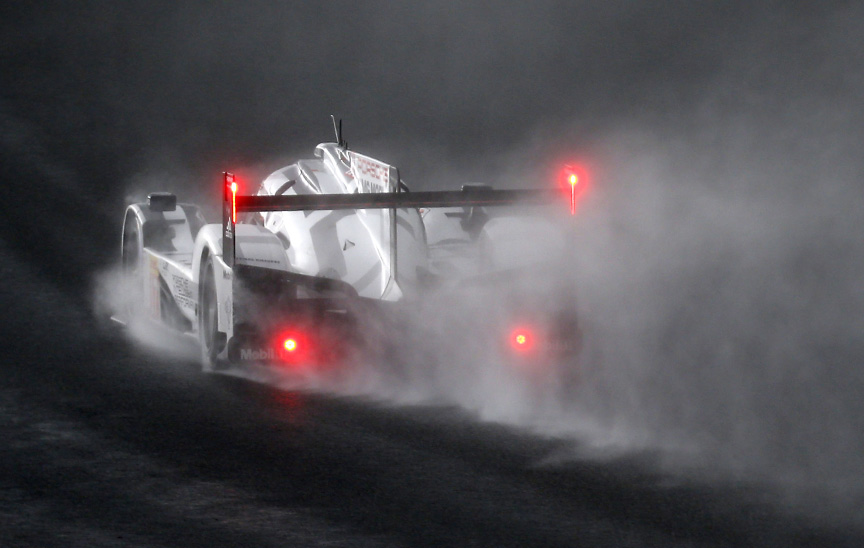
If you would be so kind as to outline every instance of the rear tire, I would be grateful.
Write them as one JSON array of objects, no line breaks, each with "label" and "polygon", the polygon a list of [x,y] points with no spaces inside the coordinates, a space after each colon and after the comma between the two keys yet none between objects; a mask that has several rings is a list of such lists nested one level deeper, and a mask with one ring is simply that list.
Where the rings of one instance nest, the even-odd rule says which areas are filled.
[{"label": "rear tire", "polygon": [[218,356],[223,351],[225,335],[218,330],[218,302],[215,281],[215,274],[212,259],[208,259],[201,278],[201,286],[199,303],[199,336],[201,344],[202,362],[202,371],[207,372],[223,369],[224,365]]},{"label": "rear tire", "polygon": [[141,225],[135,215],[127,211],[122,234],[121,262],[124,297],[119,304],[119,310],[115,311],[127,322],[138,321],[144,297],[142,281],[143,243]]}]

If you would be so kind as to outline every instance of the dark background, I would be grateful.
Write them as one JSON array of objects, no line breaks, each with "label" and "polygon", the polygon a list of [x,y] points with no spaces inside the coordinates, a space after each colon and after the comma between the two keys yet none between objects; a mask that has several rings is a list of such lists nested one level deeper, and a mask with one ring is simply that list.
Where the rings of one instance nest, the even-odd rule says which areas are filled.
[{"label": "dark background", "polygon": [[[149,191],[154,184],[205,196],[217,172],[225,169],[246,170],[252,179],[332,138],[329,114],[345,119],[346,135],[353,147],[400,166],[406,179],[416,187],[446,186],[472,179],[545,184],[559,159],[579,154],[610,171],[605,154],[629,152],[613,133],[622,128],[651,134],[663,153],[671,136],[693,148],[671,154],[677,163],[706,163],[728,175],[755,154],[782,155],[783,168],[818,172],[829,154],[849,162],[856,151],[854,134],[841,143],[836,133],[858,127],[860,70],[858,11],[853,3],[741,2],[602,2],[422,4],[247,2],[235,4],[136,2],[118,4],[83,1],[70,6],[63,2],[4,8],[2,37],[4,152],[7,162],[45,171],[39,184],[70,189],[100,213],[113,217],[131,189]],[[804,175],[792,181],[770,181],[771,188],[814,184]],[[735,133],[727,127],[735,120],[745,122]],[[738,149],[762,144],[742,157]]]}]

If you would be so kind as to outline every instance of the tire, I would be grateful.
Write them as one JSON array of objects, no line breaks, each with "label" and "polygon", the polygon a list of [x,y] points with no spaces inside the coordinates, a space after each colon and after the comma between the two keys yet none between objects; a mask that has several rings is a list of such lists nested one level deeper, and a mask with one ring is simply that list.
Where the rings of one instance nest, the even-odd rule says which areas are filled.
[{"label": "tire", "polygon": [[143,243],[141,225],[136,216],[127,212],[122,235],[121,262],[124,297],[116,312],[128,322],[137,320],[141,311],[141,307],[144,297],[142,282]]},{"label": "tire", "polygon": [[201,345],[202,363],[202,368],[204,372],[216,371],[225,367],[218,355],[223,351],[225,335],[218,330],[218,302],[215,283],[215,276],[212,259],[208,259],[201,278],[201,290],[199,302],[199,337]]}]

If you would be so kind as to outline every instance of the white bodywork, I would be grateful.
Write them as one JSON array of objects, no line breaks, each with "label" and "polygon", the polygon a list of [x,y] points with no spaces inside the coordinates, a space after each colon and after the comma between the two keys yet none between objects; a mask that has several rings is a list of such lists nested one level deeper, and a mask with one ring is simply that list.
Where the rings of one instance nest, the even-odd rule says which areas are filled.
[{"label": "white bodywork", "polygon": [[[361,297],[396,301],[403,297],[403,286],[416,285],[417,267],[426,268],[425,240],[422,223],[417,210],[362,209],[333,211],[282,211],[252,214],[268,231],[277,236],[292,271],[303,274],[340,280],[351,284]],[[361,155],[349,152],[334,144],[321,144],[316,149],[316,159],[299,161],[266,177],[258,191],[258,195],[341,194],[391,192],[397,183],[393,167]],[[244,249],[243,239],[238,234],[238,262],[249,260],[256,255]],[[395,236],[399,248],[393,253],[391,239]]]}]

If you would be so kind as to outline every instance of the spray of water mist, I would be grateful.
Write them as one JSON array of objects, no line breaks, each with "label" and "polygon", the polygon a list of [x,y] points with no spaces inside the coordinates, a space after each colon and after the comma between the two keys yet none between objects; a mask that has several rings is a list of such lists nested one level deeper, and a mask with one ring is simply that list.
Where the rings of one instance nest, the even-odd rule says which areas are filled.
[{"label": "spray of water mist", "polygon": [[[864,379],[860,372],[864,251],[855,236],[864,225],[859,163],[844,151],[857,134],[853,126],[833,125],[834,134],[816,133],[781,142],[771,139],[774,131],[791,131],[815,121],[780,117],[766,121],[714,119],[709,131],[681,135],[678,127],[661,134],[630,128],[609,132],[594,147],[605,166],[567,237],[573,251],[557,272],[559,280],[576,281],[576,300],[587,342],[579,359],[580,381],[564,399],[538,389],[507,369],[489,347],[464,343],[483,340],[497,306],[522,285],[555,284],[529,275],[493,295],[437,295],[418,306],[411,321],[415,334],[430,333],[406,344],[410,374],[396,377],[378,372],[347,388],[401,401],[441,401],[459,404],[487,420],[508,422],[543,433],[574,436],[583,448],[605,446],[610,452],[655,450],[673,470],[691,469],[698,475],[768,482],[791,494],[819,492],[845,507],[862,492],[862,415],[858,401]],[[738,136],[739,142],[726,141],[721,153],[712,145],[718,133]],[[459,341],[459,349],[440,345],[440,341]]]},{"label": "spray of water mist", "polygon": [[[724,123],[716,119],[710,131],[733,131],[743,140],[721,157],[698,139],[685,141],[676,136],[625,131],[609,136],[615,166],[591,207],[585,209],[573,271],[602,356],[592,384],[579,392],[579,407],[611,428],[621,422],[648,444],[686,449],[686,463],[704,469],[719,468],[736,477],[768,479],[790,489],[818,489],[847,500],[860,494],[862,414],[855,395],[861,391],[861,300],[862,248],[854,236],[862,228],[861,191],[852,176],[861,169],[851,158],[797,158],[767,140],[769,132],[751,123]],[[829,137],[806,136],[796,144],[807,150],[811,140]],[[771,128],[783,127],[784,120],[773,119]]]},{"label": "spray of water mist", "polygon": [[194,341],[139,317],[130,311],[140,307],[142,297],[140,283],[136,283],[119,267],[110,267],[94,276],[93,308],[97,318],[105,322],[114,321],[122,321],[129,340],[144,350],[162,355],[167,358],[177,360],[178,366],[200,360],[200,352]]},{"label": "spray of water mist", "polygon": [[[454,35],[471,42],[436,64],[415,50],[438,50],[411,25],[397,24],[387,30],[410,34],[409,48],[392,41],[400,71],[380,89],[315,80],[311,86],[281,86],[298,50],[294,33],[278,33],[293,45],[256,92],[271,90],[242,105],[260,105],[240,137],[236,124],[201,139],[238,138],[259,157],[285,147],[281,115],[291,102],[314,103],[320,90],[345,89],[352,144],[399,166],[414,189],[455,188],[468,179],[510,188],[536,182],[565,148],[580,149],[602,167],[569,235],[573,255],[558,275],[574,283],[586,344],[578,365],[582,380],[569,397],[554,401],[507,371],[495,354],[472,346],[442,347],[437,341],[484,340],[485,322],[451,321],[474,317],[446,292],[420,304],[410,317],[403,372],[396,374],[383,362],[361,364],[349,379],[314,381],[323,388],[402,401],[455,401],[486,419],[505,421],[550,433],[575,435],[582,443],[624,448],[664,448],[671,460],[747,478],[768,478],[785,486],[804,482],[853,496],[861,490],[864,419],[857,403],[863,381],[857,365],[862,354],[862,226],[860,100],[860,8],[844,5],[821,8],[772,6],[748,9],[720,4],[660,12],[647,5],[567,18],[547,8],[545,20],[587,22],[587,28],[555,25],[552,33],[506,24],[472,26],[466,13],[452,16],[466,23],[440,42],[455,45]],[[303,114],[290,146],[328,139],[327,110]],[[214,199],[206,180],[172,181],[145,190],[166,188],[191,201]],[[153,132],[152,140],[197,150],[205,145],[178,140],[190,126],[185,119],[181,130]],[[388,94],[409,73],[428,95],[407,94],[401,106]],[[511,40],[492,51],[473,50],[477,28]],[[358,107],[356,89],[390,99],[382,109]],[[223,128],[207,113],[221,110],[204,102],[194,127]],[[508,71],[487,62],[514,53],[527,58]],[[207,169],[236,169],[212,150]],[[497,301],[474,295],[481,309],[493,316]],[[529,74],[515,88],[502,74]],[[391,66],[367,52],[367,67]],[[476,79],[476,66],[486,67],[488,78]],[[310,77],[323,79],[326,71],[308,70]],[[182,78],[206,82],[192,70]],[[562,44],[573,44],[573,52],[561,54]],[[335,71],[340,81],[352,71]],[[485,11],[472,19],[489,21]]]},{"label": "spray of water mist", "polygon": [[[571,459],[650,450],[680,473],[683,466],[703,476],[708,469],[726,478],[767,481],[795,493],[817,488],[847,503],[862,492],[862,417],[857,401],[864,379],[856,366],[862,354],[862,248],[854,236],[864,224],[861,192],[855,183],[861,168],[844,153],[819,159],[791,160],[780,145],[765,146],[767,135],[748,121],[736,120],[685,140],[675,127],[660,135],[629,127],[602,135],[592,149],[602,166],[576,217],[563,227],[567,253],[540,269],[491,287],[443,287],[415,304],[402,319],[400,346],[380,350],[377,359],[351,365],[344,375],[281,379],[286,388],[309,387],[344,394],[360,394],[393,402],[457,404],[484,420],[510,423],[539,433],[572,437],[578,446]],[[565,394],[512,368],[491,344],[496,319],[512,302],[510,296],[533,290],[551,296],[571,283],[576,294],[558,296],[574,300],[584,333],[585,347],[573,366],[579,370],[579,381]],[[542,157],[527,165],[525,159],[538,150],[534,143],[497,161],[510,175],[504,186],[536,177]],[[100,277],[101,304],[117,308],[130,294],[116,271]],[[747,138],[719,154],[707,143],[717,130]],[[197,359],[187,347],[168,350],[183,358]],[[154,340],[153,333],[133,331],[138,340]],[[838,139],[839,147],[855,136],[853,131]]]}]

